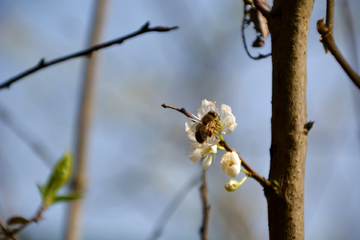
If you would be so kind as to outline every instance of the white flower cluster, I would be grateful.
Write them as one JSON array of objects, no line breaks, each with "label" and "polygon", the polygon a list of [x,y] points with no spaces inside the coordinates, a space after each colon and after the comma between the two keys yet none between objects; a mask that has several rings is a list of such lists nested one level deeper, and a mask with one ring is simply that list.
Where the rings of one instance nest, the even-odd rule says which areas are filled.
[{"label": "white flower cluster", "polygon": [[[237,125],[235,116],[232,113],[231,108],[227,105],[221,103],[221,110],[218,109],[214,102],[208,101],[204,99],[201,106],[198,111],[198,117],[192,116],[197,120],[185,123],[185,129],[191,142],[190,153],[190,161],[196,163],[203,159],[202,164],[202,170],[204,170],[210,166],[213,162],[217,153],[218,143],[220,142],[221,134],[229,134],[233,132]],[[241,160],[236,152],[226,152],[221,159],[222,167],[223,171],[231,177],[235,177],[239,174],[241,167]],[[199,143],[199,135],[201,140],[205,140],[201,143]]]}]

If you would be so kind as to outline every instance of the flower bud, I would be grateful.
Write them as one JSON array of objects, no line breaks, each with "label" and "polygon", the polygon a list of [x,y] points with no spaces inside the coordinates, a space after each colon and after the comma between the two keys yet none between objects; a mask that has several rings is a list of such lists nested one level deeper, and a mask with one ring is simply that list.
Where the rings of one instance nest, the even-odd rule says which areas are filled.
[{"label": "flower bud", "polygon": [[235,152],[227,152],[222,156],[221,161],[223,171],[231,177],[235,177],[240,173],[240,169],[241,161],[237,153]]},{"label": "flower bud", "polygon": [[235,180],[230,180],[228,184],[227,182],[225,185],[225,189],[230,192],[235,191],[237,190],[238,186],[238,182]]}]

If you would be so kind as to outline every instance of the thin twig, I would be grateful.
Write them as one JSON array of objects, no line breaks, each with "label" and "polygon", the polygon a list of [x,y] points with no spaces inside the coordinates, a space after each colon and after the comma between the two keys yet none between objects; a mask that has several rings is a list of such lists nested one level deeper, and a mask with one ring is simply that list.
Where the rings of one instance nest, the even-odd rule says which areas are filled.
[{"label": "thin twig", "polygon": [[200,194],[202,202],[203,212],[203,218],[202,225],[200,229],[200,235],[202,240],[209,240],[209,234],[208,230],[209,222],[210,206],[208,204],[207,197],[207,193],[206,174],[206,170],[204,170],[203,169],[201,178],[202,184],[200,188]]},{"label": "thin twig", "polygon": [[180,109],[172,106],[166,105],[165,103],[161,105],[164,108],[169,108],[177,111],[183,114],[192,120],[197,120],[191,115],[183,108]]},{"label": "thin twig", "polygon": [[318,32],[322,35],[321,36],[320,40],[324,45],[325,50],[329,50],[353,82],[360,90],[360,77],[356,71],[351,67],[338,48],[333,37],[333,35],[332,31],[324,25],[323,20],[323,18],[318,20],[317,25]]},{"label": "thin twig", "polygon": [[[252,168],[250,166],[244,159],[243,160],[237,151],[237,153],[242,162],[241,163],[242,166],[250,173],[250,177],[254,178],[257,182],[258,182],[266,189],[270,187],[271,189],[271,182],[269,181],[265,178],[261,176]],[[162,106],[165,108],[169,108],[177,111],[192,119],[195,119],[183,108],[180,109],[175,107],[164,104]],[[229,147],[225,141],[221,141],[218,143],[222,146],[228,151],[232,152],[234,150],[230,147]]]},{"label": "thin twig", "polygon": [[156,226],[155,229],[151,235],[149,239],[154,240],[158,239],[161,235],[163,231],[163,230],[171,217],[175,211],[180,205],[187,195],[193,188],[193,187],[197,185],[199,181],[199,178],[198,173],[189,180],[182,188],[177,191],[170,202],[167,206],[163,211],[155,226]]},{"label": "thin twig", "polygon": [[260,53],[259,54],[257,57],[252,56],[249,51],[247,47],[247,45],[245,37],[245,28],[249,25],[250,21],[251,20],[246,19],[246,14],[245,12],[246,8],[246,4],[244,4],[244,15],[241,28],[241,32],[243,41],[244,47],[248,56],[252,59],[255,60],[259,60],[271,56],[271,53],[264,55]]},{"label": "thin twig", "polygon": [[25,223],[21,224],[21,226],[17,228],[11,230],[7,228],[0,222],[2,228],[6,231],[5,236],[5,237],[0,240],[15,239],[15,235],[21,231],[27,226],[31,223],[35,222],[36,223],[40,220],[42,219],[42,213],[47,209],[46,207],[42,205],[39,209],[34,216]]},{"label": "thin twig", "polygon": [[178,28],[178,26],[170,27],[157,26],[155,27],[149,28],[149,22],[147,22],[138,30],[132,33],[116,39],[103,43],[94,46],[84,50],[77,52],[46,62],[44,58],[39,61],[38,64],[33,67],[28,69],[17,75],[11,78],[0,85],[0,89],[5,88],[9,88],[11,84],[39,70],[61,62],[71,59],[79,57],[85,57],[83,56],[89,57],[91,54],[93,52],[103,48],[106,48],[115,44],[121,44],[126,40],[135,37],[135,36],[149,32],[167,32]]},{"label": "thin twig", "polygon": [[[88,151],[88,140],[90,125],[92,117],[92,113],[94,98],[94,87],[96,78],[97,62],[97,54],[92,54],[85,63],[83,74],[80,104],[77,119],[76,148],[76,167],[74,173],[74,178],[71,185],[72,191],[83,196],[87,186],[87,169],[88,159],[87,155]],[[67,222],[67,226],[65,234],[65,238],[68,240],[72,240],[81,239],[81,226],[84,203],[84,199],[76,199],[75,201],[71,202],[68,211]],[[88,46],[94,46],[99,42],[103,27],[106,14],[106,8],[109,2],[105,0],[97,0],[95,2],[94,11],[90,25],[90,32]]]}]

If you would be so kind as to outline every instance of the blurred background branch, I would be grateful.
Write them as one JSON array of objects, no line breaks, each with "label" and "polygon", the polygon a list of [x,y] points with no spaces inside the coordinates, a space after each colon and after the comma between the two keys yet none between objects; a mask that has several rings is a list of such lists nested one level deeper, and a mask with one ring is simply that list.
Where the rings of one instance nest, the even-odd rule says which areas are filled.
[{"label": "blurred background branch", "polygon": [[202,220],[202,225],[200,229],[200,235],[202,240],[209,240],[209,230],[210,210],[210,206],[208,203],[208,192],[206,180],[206,170],[203,170],[201,176],[201,181],[200,194],[202,202],[202,209],[203,213]]},{"label": "blurred background branch", "polygon": [[[71,192],[82,195],[86,199],[86,191],[88,179],[88,155],[89,135],[92,118],[92,112],[94,105],[95,82],[97,78],[97,54],[93,53],[85,61],[80,98],[81,96],[78,114],[75,145],[75,168],[74,175],[71,186]],[[65,236],[66,240],[74,240],[81,239],[81,230],[83,218],[84,199],[77,199],[69,204],[67,220],[67,226]],[[94,6],[93,13],[91,17],[89,41],[87,45],[91,47],[97,44],[100,40],[103,29],[108,2],[108,0],[96,0]]]}]

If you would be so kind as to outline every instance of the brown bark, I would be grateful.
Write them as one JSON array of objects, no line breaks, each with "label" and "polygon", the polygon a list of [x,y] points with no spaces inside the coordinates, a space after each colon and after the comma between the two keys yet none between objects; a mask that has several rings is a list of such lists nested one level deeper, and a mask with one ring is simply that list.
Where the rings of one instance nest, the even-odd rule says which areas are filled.
[{"label": "brown bark", "polygon": [[275,0],[269,20],[269,25],[272,37],[273,82],[272,111],[272,127],[271,160],[269,179],[276,187],[275,191],[265,192],[268,204],[268,214],[270,239],[304,239],[304,188],[305,166],[307,143],[307,134],[308,130],[304,128],[307,120],[306,97],[306,72],[307,40],[310,17],[313,5],[313,0],[299,0],[295,1],[281,0]]}]

